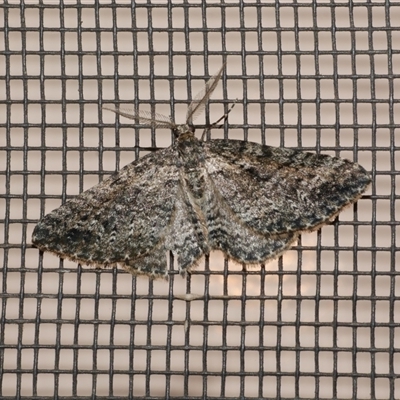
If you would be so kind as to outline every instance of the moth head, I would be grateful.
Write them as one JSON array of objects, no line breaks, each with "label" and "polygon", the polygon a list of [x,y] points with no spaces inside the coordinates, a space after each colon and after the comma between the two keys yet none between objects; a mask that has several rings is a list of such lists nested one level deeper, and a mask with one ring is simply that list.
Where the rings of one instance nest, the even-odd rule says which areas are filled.
[{"label": "moth head", "polygon": [[193,125],[183,124],[179,125],[176,125],[174,129],[173,130],[175,137],[181,139],[186,138],[190,136],[194,137],[195,128]]}]

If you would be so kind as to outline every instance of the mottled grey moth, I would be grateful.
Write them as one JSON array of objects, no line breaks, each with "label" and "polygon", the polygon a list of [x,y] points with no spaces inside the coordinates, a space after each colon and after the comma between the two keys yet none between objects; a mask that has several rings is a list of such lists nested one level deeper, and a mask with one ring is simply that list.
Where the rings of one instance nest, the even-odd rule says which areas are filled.
[{"label": "mottled grey moth", "polygon": [[112,109],[115,113],[155,127],[171,128],[176,138],[172,146],[147,155],[123,168],[105,180],[45,216],[34,229],[32,243],[40,249],[80,263],[102,267],[119,265],[133,274],[143,274],[153,277],[168,277],[167,255],[169,251],[173,253],[181,274],[195,266],[203,255],[209,254],[211,250],[221,250],[226,256],[246,265],[263,263],[281,254],[293,244],[301,232],[312,231],[333,220],[343,208],[357,201],[370,183],[370,176],[362,166],[344,159],[283,148],[278,148],[237,140],[202,140],[195,138],[193,120],[201,112],[221,77],[222,69],[208,81],[188,107],[185,124],[179,126],[165,116],[139,111]]}]

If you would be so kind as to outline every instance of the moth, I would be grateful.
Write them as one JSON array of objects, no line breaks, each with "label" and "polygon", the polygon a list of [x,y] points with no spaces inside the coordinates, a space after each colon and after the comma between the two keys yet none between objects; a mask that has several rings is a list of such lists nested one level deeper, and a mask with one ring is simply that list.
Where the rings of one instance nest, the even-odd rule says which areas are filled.
[{"label": "moth", "polygon": [[361,166],[345,159],[284,148],[279,148],[238,140],[205,140],[206,129],[200,139],[195,137],[194,119],[204,108],[222,75],[222,69],[207,81],[205,86],[189,105],[185,124],[177,125],[169,117],[137,110],[110,109],[117,114],[151,126],[171,129],[175,139],[171,146],[140,158],[45,216],[33,230],[32,243],[39,249],[79,263],[101,267],[120,266],[133,274],[144,274],[154,278],[168,276],[168,254],[172,251],[181,275],[195,267],[201,258],[214,250],[220,250],[228,257],[246,265],[260,264],[279,256],[295,242],[300,233],[313,231],[332,220],[345,208],[359,199],[371,181],[370,174]]}]

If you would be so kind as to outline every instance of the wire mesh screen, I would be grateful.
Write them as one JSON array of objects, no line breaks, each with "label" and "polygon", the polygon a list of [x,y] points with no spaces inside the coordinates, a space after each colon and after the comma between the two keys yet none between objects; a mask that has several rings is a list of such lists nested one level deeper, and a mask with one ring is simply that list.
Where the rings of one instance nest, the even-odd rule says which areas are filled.
[{"label": "wire mesh screen", "polygon": [[[168,399],[259,398],[400,399],[400,286],[397,235],[399,231],[400,51],[400,2],[364,1],[351,2],[195,1],[156,2],[144,1],[119,1],[42,3],[5,1],[2,7],[0,149],[2,295],[1,306],[0,398],[6,399],[135,398]],[[183,124],[188,101],[225,62],[223,77],[198,124],[204,125],[219,118],[238,99],[223,128],[211,130],[211,138],[238,139],[335,155],[358,162],[373,174],[373,184],[357,204],[345,210],[333,223],[303,237],[281,257],[267,264],[247,268],[226,259],[221,252],[212,252],[185,279],[172,272],[168,282],[133,276],[119,269],[97,270],[40,252],[30,244],[33,229],[39,218],[134,160],[173,143],[170,130],[144,128],[102,109],[105,104],[124,105],[169,115],[177,122]]]}]

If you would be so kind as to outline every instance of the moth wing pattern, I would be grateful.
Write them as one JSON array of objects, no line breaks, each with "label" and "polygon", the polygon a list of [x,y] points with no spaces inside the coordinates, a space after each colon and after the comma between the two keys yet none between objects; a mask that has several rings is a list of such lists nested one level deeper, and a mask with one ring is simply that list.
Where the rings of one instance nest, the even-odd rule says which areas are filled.
[{"label": "moth wing pattern", "polygon": [[228,257],[240,263],[251,265],[260,264],[277,257],[290,247],[297,238],[298,234],[296,232],[277,235],[263,234],[253,229],[243,221],[240,214],[234,213],[227,202],[219,194],[212,181],[210,181],[211,192],[216,202],[217,207],[210,207],[213,211],[208,220],[208,237],[211,249],[222,250]]},{"label": "moth wing pattern", "polygon": [[120,265],[133,274],[143,274],[153,277],[168,277],[167,252],[172,250],[181,273],[191,269],[203,255],[214,249],[222,250],[228,257],[247,265],[263,263],[283,253],[297,238],[301,232],[314,230],[333,219],[342,209],[358,200],[371,181],[369,174],[359,165],[340,158],[304,152],[293,149],[278,148],[237,140],[212,140],[204,142],[195,138],[193,121],[204,108],[222,75],[222,66],[188,106],[185,125],[177,125],[168,117],[144,111],[105,107],[117,114],[151,126],[170,128],[177,139],[171,147],[150,154],[130,164],[109,178],[66,203],[43,218],[34,229],[32,241],[39,249],[88,265],[105,266]]},{"label": "moth wing pattern", "polygon": [[216,189],[233,213],[241,219],[243,223],[263,235],[275,235],[314,230],[333,219],[343,208],[357,200],[362,194],[370,183],[370,177],[363,167],[344,159],[323,155],[304,152],[293,149],[271,147],[255,143],[236,140],[212,140],[204,143],[205,156],[208,173]]},{"label": "moth wing pattern", "polygon": [[171,232],[171,226],[175,223],[175,228],[179,229],[178,220],[174,222],[177,195],[179,183],[179,173],[176,163],[176,155],[171,147],[148,155],[128,165],[102,182],[69,201],[43,218],[38,224],[33,232],[32,241],[40,250],[52,252],[63,258],[89,265],[102,266],[112,266],[119,264],[133,274],[140,273],[156,277],[167,276],[167,239]]}]

